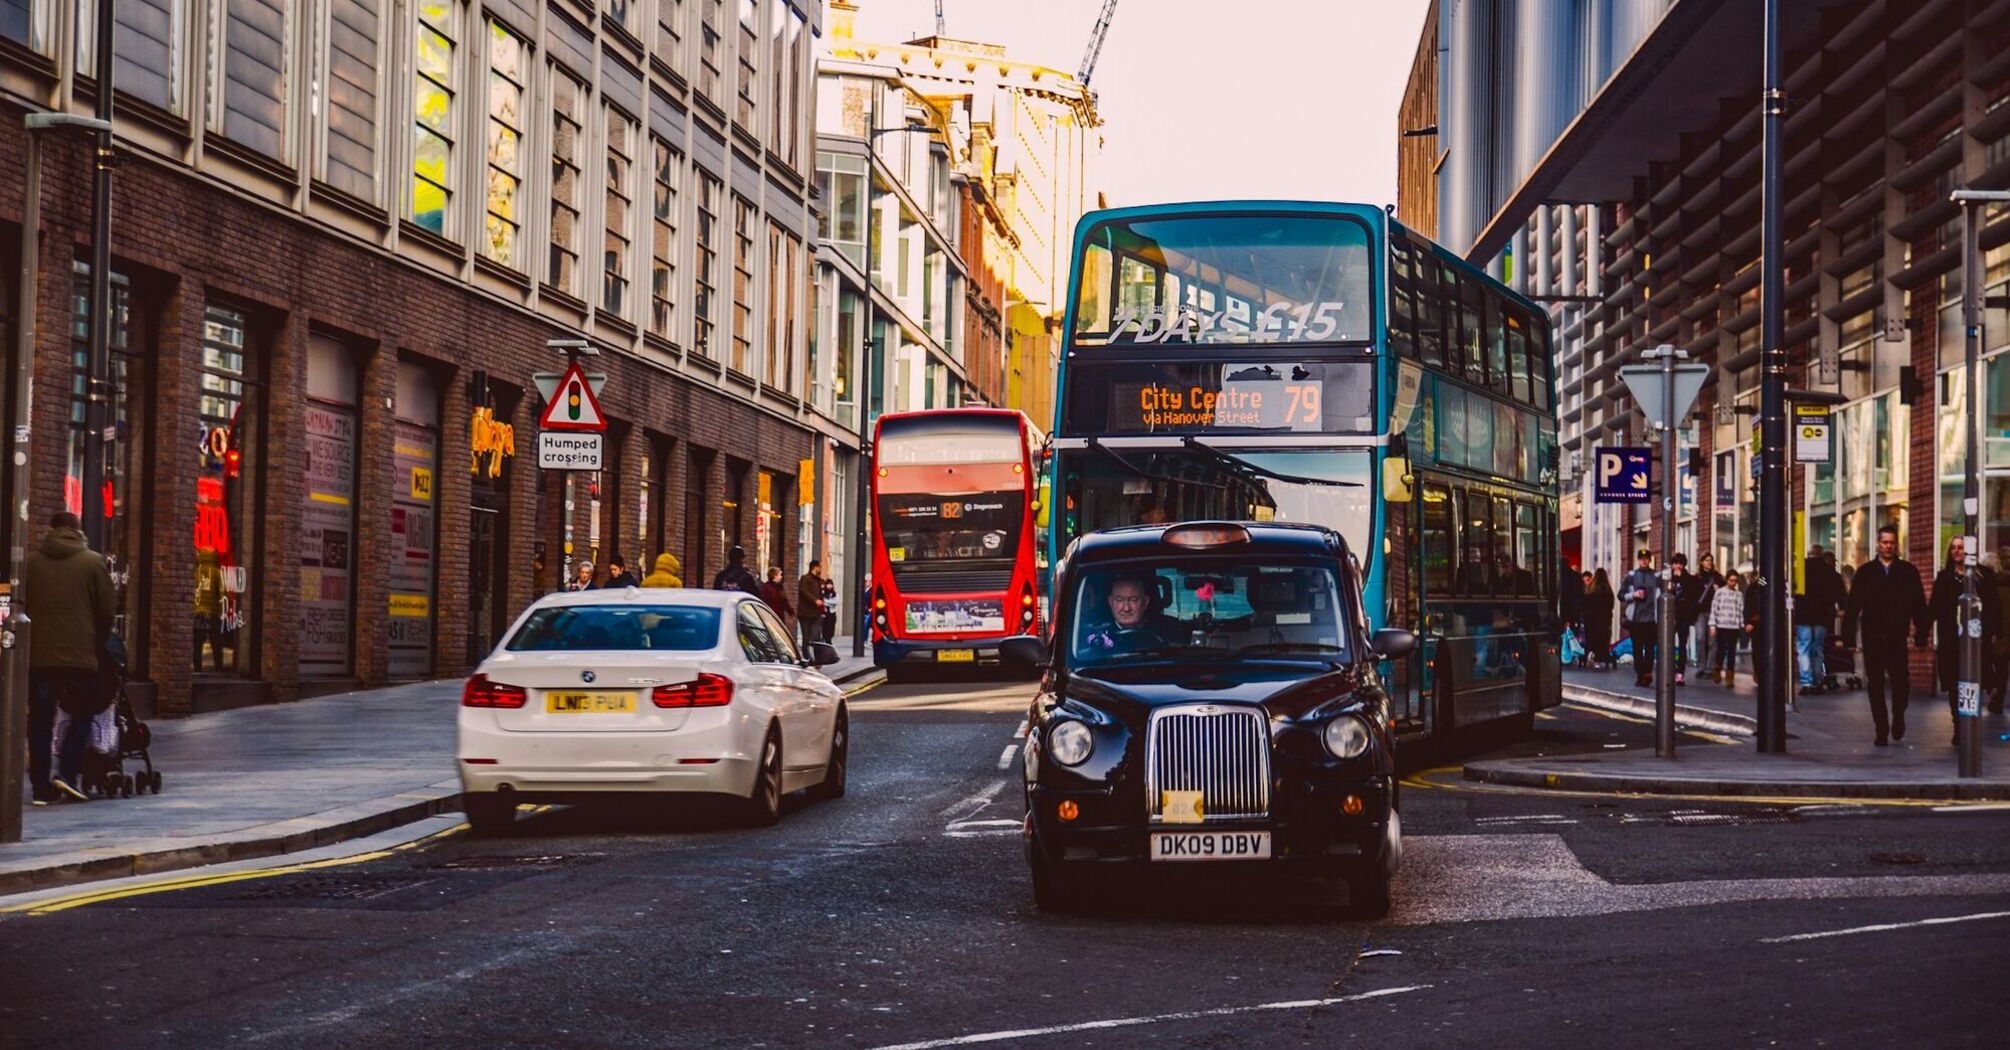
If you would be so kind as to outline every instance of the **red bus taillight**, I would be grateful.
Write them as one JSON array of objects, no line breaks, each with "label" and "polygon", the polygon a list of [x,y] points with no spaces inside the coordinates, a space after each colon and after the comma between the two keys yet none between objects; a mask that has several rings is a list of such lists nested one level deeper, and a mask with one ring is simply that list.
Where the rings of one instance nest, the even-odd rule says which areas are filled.
[{"label": "red bus taillight", "polygon": [[1031,626],[1036,618],[1037,604],[1036,597],[1032,586],[1029,582],[1022,587],[1022,629]]},{"label": "red bus taillight", "polygon": [[733,682],[728,677],[702,672],[694,681],[655,687],[651,694],[652,703],[659,708],[685,708],[726,706],[732,700]]},{"label": "red bus taillight", "polygon": [[874,591],[873,608],[873,622],[882,636],[891,634],[887,612],[888,605],[883,589],[876,587]]},{"label": "red bus taillight", "polygon": [[527,691],[520,687],[492,682],[486,675],[478,673],[470,677],[465,684],[461,703],[463,707],[516,709],[525,706],[527,699]]}]

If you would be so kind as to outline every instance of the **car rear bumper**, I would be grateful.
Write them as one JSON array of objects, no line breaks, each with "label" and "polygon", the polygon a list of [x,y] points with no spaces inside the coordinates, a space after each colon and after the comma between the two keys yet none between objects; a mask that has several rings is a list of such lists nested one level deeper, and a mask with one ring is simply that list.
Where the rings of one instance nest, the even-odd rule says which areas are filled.
[{"label": "car rear bumper", "polygon": [[749,792],[759,764],[760,726],[749,726],[729,709],[694,713],[681,730],[666,732],[512,732],[499,729],[489,712],[462,709],[456,762],[464,792],[512,791],[527,796],[542,793],[698,792],[744,795]]}]

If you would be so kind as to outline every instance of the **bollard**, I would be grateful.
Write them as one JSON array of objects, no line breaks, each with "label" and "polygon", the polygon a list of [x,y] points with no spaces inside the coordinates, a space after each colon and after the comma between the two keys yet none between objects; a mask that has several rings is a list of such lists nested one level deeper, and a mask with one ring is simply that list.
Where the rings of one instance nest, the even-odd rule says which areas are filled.
[{"label": "bollard", "polygon": [[1959,598],[1957,604],[1957,628],[1960,633],[1954,719],[1958,778],[1974,778],[1980,776],[1980,731],[1981,683],[1984,664],[1983,643],[1983,605],[1979,596],[1974,593],[1972,575],[1971,586]]},{"label": "bollard", "polygon": [[0,627],[0,719],[4,719],[4,730],[0,730],[0,769],[0,843],[20,842],[23,833],[22,786],[25,775],[24,760],[28,750],[18,734],[24,733],[28,718],[30,620],[22,604],[10,594],[4,627]]},{"label": "bollard", "polygon": [[1675,715],[1674,662],[1675,605],[1669,572],[1664,568],[1662,584],[1655,598],[1657,643],[1656,666],[1656,718],[1655,745],[1657,757],[1673,757],[1675,753]]}]

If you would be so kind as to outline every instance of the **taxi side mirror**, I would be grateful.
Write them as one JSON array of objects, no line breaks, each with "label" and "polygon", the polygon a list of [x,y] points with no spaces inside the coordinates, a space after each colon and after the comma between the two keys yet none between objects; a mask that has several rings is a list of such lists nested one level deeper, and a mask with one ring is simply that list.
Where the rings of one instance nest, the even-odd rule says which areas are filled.
[{"label": "taxi side mirror", "polygon": [[1377,656],[1387,659],[1399,659],[1410,654],[1415,646],[1415,635],[1407,629],[1391,627],[1378,630],[1371,640],[1371,648]]},{"label": "taxi side mirror", "polygon": [[1037,636],[1022,635],[1004,639],[1000,644],[999,650],[1001,658],[1032,668],[1040,668],[1046,666],[1049,661],[1049,653],[1047,647]]}]

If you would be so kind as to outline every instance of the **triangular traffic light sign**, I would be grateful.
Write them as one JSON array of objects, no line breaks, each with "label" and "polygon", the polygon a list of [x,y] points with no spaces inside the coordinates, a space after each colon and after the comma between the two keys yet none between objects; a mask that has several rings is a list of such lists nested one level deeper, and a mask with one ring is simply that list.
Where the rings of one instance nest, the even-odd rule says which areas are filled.
[{"label": "triangular traffic light sign", "polygon": [[587,379],[577,361],[569,365],[540,418],[539,425],[541,429],[602,432],[608,424]]}]

